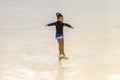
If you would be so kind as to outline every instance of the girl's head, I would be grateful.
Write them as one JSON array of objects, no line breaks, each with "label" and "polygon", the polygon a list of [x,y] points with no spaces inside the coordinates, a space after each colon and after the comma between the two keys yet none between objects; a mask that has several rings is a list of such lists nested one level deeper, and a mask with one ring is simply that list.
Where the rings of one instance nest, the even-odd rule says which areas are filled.
[{"label": "girl's head", "polygon": [[60,13],[56,13],[57,19],[58,21],[63,22],[63,18],[64,19],[62,14]]}]

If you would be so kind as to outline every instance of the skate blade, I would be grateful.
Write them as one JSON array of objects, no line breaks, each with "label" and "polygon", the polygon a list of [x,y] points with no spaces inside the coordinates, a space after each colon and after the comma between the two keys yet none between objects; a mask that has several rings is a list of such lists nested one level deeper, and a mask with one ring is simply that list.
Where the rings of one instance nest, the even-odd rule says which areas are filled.
[{"label": "skate blade", "polygon": [[64,60],[68,60],[68,57],[62,57],[58,59],[60,60],[58,61]]}]

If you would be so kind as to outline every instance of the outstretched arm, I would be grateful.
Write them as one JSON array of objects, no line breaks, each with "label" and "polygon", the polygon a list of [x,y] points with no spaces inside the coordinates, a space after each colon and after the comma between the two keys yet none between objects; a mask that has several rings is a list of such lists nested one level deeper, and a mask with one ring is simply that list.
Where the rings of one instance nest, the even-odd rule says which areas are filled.
[{"label": "outstretched arm", "polygon": [[53,26],[57,23],[55,22],[51,23],[45,25],[47,26]]},{"label": "outstretched arm", "polygon": [[70,24],[66,23],[62,23],[65,25],[63,26],[66,26],[73,29],[73,28]]}]

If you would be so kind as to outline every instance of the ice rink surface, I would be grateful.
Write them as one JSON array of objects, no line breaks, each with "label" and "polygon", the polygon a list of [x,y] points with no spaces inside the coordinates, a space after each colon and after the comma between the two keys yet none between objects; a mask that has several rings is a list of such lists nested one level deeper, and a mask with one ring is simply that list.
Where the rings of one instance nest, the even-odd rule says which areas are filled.
[{"label": "ice rink surface", "polygon": [[[63,0],[60,1],[56,0],[48,1],[50,0],[0,0],[0,80],[120,80],[120,9],[119,0],[86,0],[82,1],[78,0]],[[64,21],[69,23],[74,26],[74,30],[64,27],[65,39],[65,52],[69,59],[65,61],[58,61],[58,46],[57,42],[54,37],[55,31],[55,27],[45,27],[45,24],[56,21],[55,12],[61,12],[64,16],[65,20]]]}]

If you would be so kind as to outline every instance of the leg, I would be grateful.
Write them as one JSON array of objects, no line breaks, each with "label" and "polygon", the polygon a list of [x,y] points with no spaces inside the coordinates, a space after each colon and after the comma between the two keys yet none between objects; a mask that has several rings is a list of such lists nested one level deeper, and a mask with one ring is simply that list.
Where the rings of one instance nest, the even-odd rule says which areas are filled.
[{"label": "leg", "polygon": [[60,55],[64,55],[64,39],[62,38],[60,39],[58,39],[59,49],[59,53]]},{"label": "leg", "polygon": [[58,39],[59,49],[59,59],[65,58],[63,59],[67,59],[69,58],[65,57],[64,50],[64,39],[62,38],[60,39]]},{"label": "leg", "polygon": [[65,57],[64,50],[64,38],[61,39],[62,47],[61,45],[62,53]]}]

